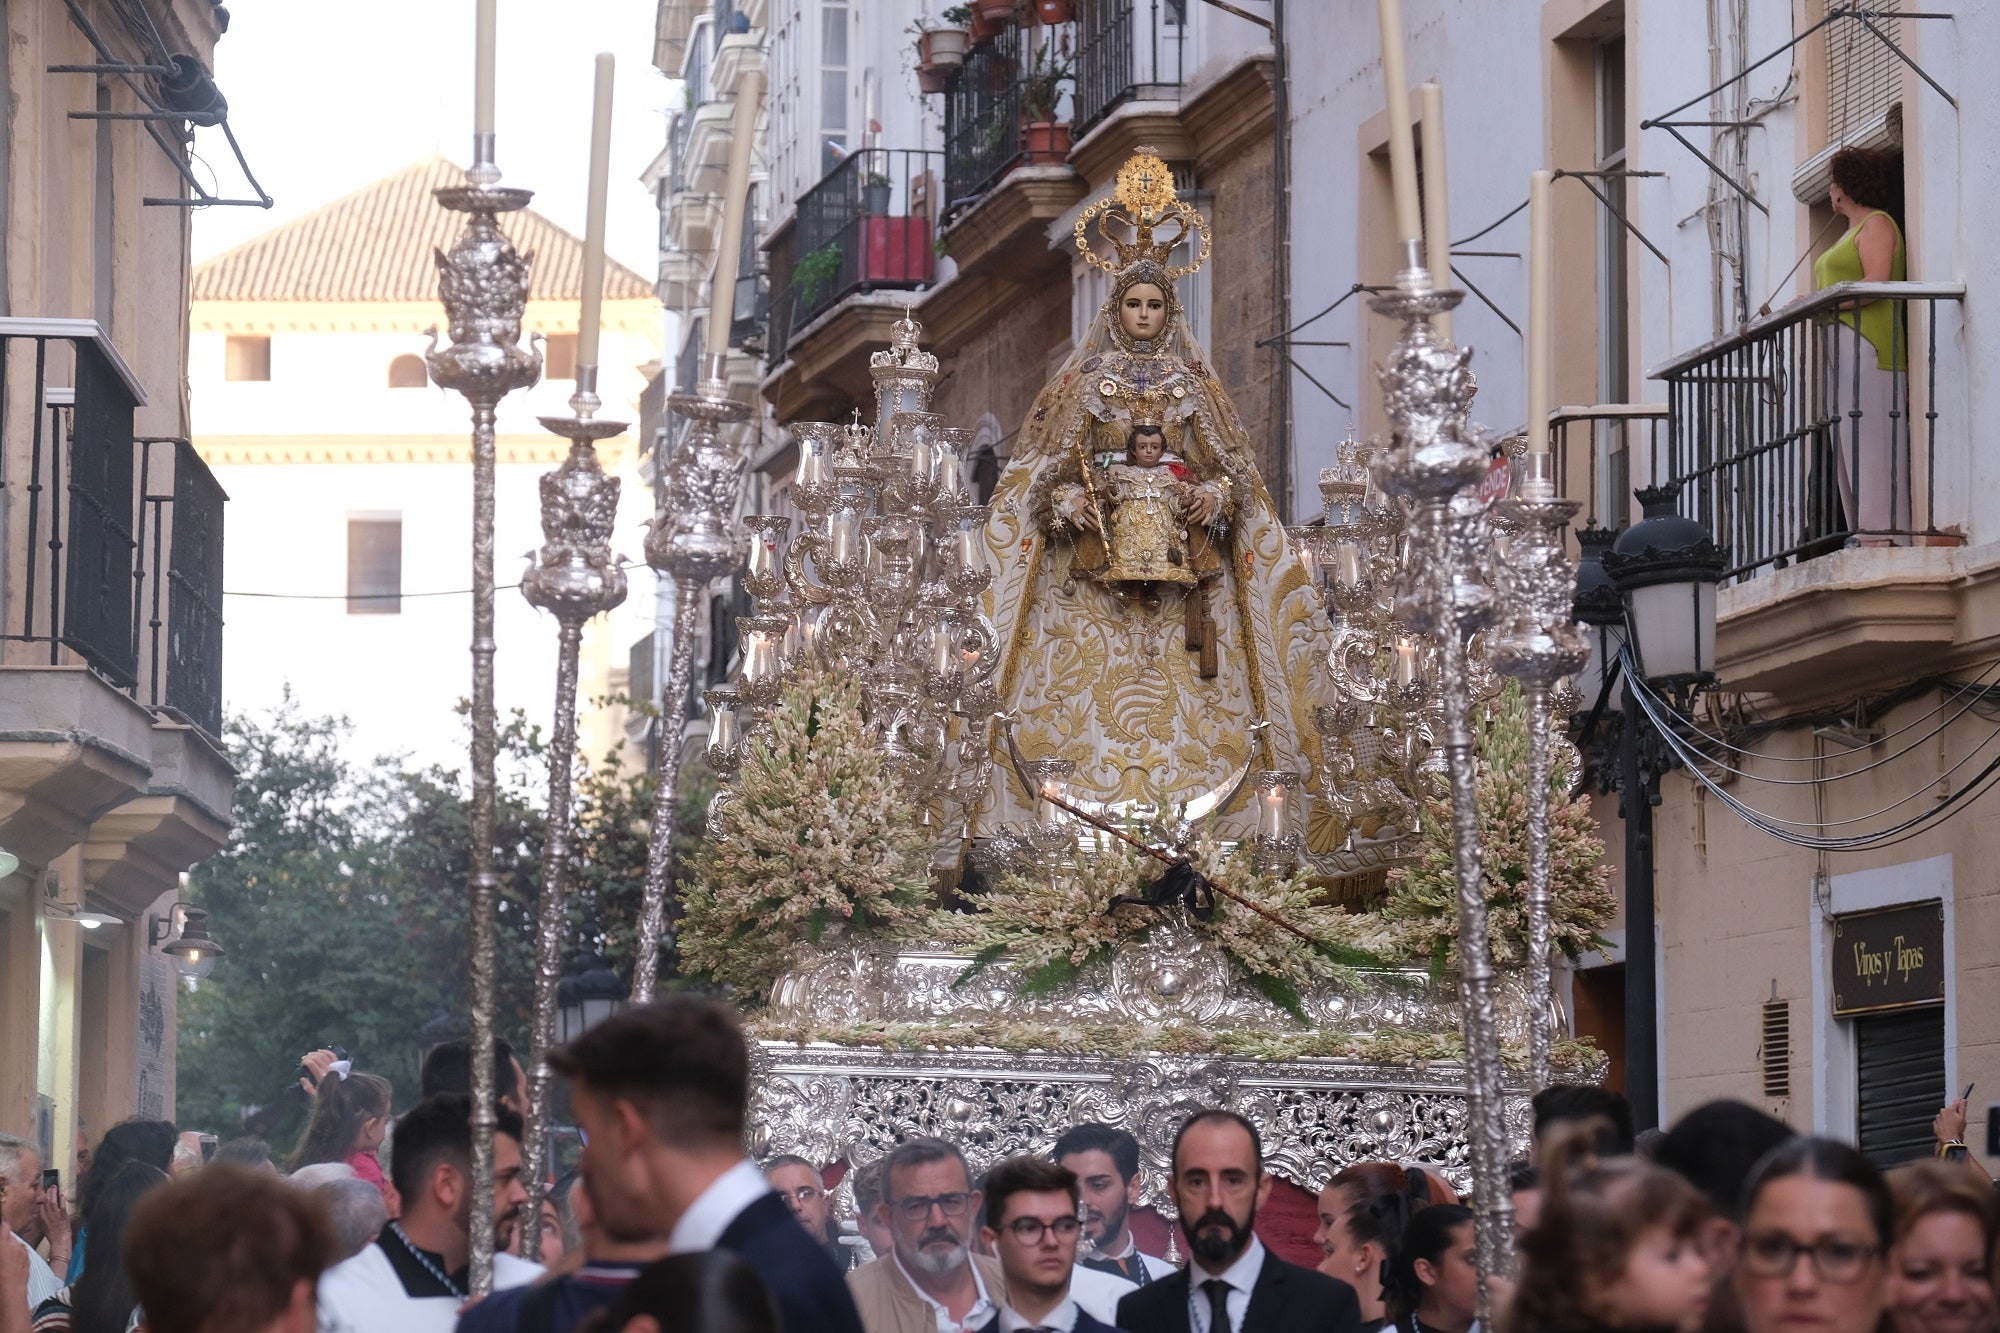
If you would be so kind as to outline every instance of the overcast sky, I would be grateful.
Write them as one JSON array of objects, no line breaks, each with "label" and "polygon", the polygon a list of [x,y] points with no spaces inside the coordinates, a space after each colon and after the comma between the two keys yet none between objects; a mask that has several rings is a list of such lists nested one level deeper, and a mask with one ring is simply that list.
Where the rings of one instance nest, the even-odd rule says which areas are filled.
[{"label": "overcast sky", "polygon": [[[332,5],[295,0],[229,0],[232,23],[216,49],[216,78],[230,105],[229,119],[252,170],[276,202],[274,209],[210,208],[195,212],[194,258],[206,258],[346,194],[433,152],[465,164],[471,138],[474,0],[344,0]],[[496,153],[506,183],[535,190],[533,208],[574,233],[583,232],[594,54],[609,50],[617,59],[607,230],[608,253],[650,280],[655,273],[658,215],[638,177],[664,145],[664,112],[680,86],[651,67],[655,0],[499,0]],[[196,174],[225,197],[252,197],[218,129],[198,132]]]}]

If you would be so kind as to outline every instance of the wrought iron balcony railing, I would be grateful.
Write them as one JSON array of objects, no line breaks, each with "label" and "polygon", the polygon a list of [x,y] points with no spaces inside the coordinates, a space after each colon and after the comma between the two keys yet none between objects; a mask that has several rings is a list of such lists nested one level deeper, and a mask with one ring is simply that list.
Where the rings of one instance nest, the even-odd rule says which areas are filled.
[{"label": "wrought iron balcony railing", "polygon": [[[1650,374],[1668,383],[1668,442],[1661,478],[1683,483],[1681,511],[1702,522],[1731,556],[1728,577],[1738,579],[1857,543],[1902,544],[1936,532],[1936,467],[1941,406],[1936,390],[1939,309],[1963,302],[1964,288],[1956,284],[1883,282],[1838,284],[1667,363]],[[1878,348],[1853,327],[1854,311],[1881,302],[1889,307]]]},{"label": "wrought iron balcony railing", "polygon": [[7,485],[9,561],[18,571],[1,640],[7,662],[21,665],[82,663],[147,707],[169,712],[217,737],[221,729],[223,491],[187,440],[133,437],[138,388],[110,343],[92,321],[0,319],[0,386],[30,389],[32,402],[0,396],[0,423],[8,456],[26,461],[25,472]]},{"label": "wrought iron balcony railing", "polygon": [[1188,0],[1075,0],[1077,43],[1072,134],[1078,140],[1123,101],[1176,97],[1184,81],[1188,27]]},{"label": "wrought iron balcony railing", "polygon": [[936,204],[944,155],[934,151],[869,148],[856,150],[800,197],[796,211],[789,262],[774,263],[770,277],[769,358],[773,365],[783,361],[792,335],[845,298],[859,291],[917,288],[935,279]]},{"label": "wrought iron balcony railing", "polygon": [[1551,416],[1548,427],[1559,493],[1580,503],[1576,524],[1620,528],[1630,517],[1634,486],[1645,482],[1652,458],[1665,456],[1660,445],[1669,410],[1664,404],[1613,403],[1559,407]]},{"label": "wrought iron balcony railing", "polygon": [[949,216],[986,193],[1024,158],[1022,79],[1029,62],[1028,28],[1018,22],[1003,29],[997,37],[972,49],[947,85],[945,99],[945,216]]}]

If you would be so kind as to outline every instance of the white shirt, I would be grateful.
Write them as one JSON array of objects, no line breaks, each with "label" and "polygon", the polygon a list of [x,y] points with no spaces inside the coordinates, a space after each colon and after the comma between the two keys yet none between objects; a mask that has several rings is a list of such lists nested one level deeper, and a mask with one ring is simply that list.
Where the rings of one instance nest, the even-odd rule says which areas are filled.
[{"label": "white shirt", "polygon": [[[378,1243],[370,1243],[354,1256],[326,1272],[319,1279],[317,1301],[320,1333],[453,1333],[463,1299],[449,1296],[413,1298],[406,1293],[402,1281]],[[543,1272],[541,1266],[503,1252],[494,1254],[493,1285],[496,1291],[528,1284]]]},{"label": "white shirt", "polygon": [[7,1238],[27,1251],[29,1258],[26,1292],[28,1310],[31,1315],[44,1302],[51,1299],[67,1299],[65,1286],[39,1254],[15,1233],[0,1226]]},{"label": "white shirt", "polygon": [[754,1163],[742,1158],[713,1181],[679,1218],[669,1237],[669,1254],[709,1251],[714,1249],[725,1231],[744,1210],[764,1195],[773,1192],[764,1176]]},{"label": "white shirt", "polygon": [[900,1257],[892,1251],[890,1257],[900,1274],[919,1298],[931,1307],[938,1333],[970,1333],[981,1329],[1001,1311],[992,1301],[984,1285],[978,1264],[972,1262],[969,1253],[966,1260],[975,1282],[976,1299],[963,1321],[954,1319],[945,1305],[931,1297],[912,1277],[900,1261]]},{"label": "white shirt", "polygon": [[1101,1322],[1116,1327],[1116,1310],[1119,1300],[1138,1288],[1136,1284],[1121,1276],[1078,1266],[1072,1270],[1068,1296],[1075,1305]]},{"label": "white shirt", "polygon": [[1066,1298],[1039,1321],[1030,1321],[1013,1310],[1011,1306],[1001,1308],[999,1327],[1002,1333],[1021,1333],[1025,1330],[1046,1328],[1060,1330],[1060,1333],[1072,1333],[1079,1313],[1078,1303],[1072,1298]]},{"label": "white shirt", "polygon": [[1267,1253],[1254,1233],[1248,1246],[1231,1266],[1219,1273],[1207,1272],[1198,1259],[1191,1260],[1188,1271],[1190,1279],[1189,1308],[1193,1333],[1212,1333],[1209,1321],[1210,1297],[1203,1284],[1218,1277],[1231,1287],[1224,1301],[1233,1333],[1241,1333],[1252,1291]]},{"label": "white shirt", "polygon": [[[1120,1261],[1124,1261],[1137,1254],[1145,1271],[1151,1279],[1156,1280],[1172,1275],[1178,1271],[1177,1267],[1163,1259],[1137,1251],[1136,1241],[1128,1228],[1124,1246],[1116,1254],[1095,1249],[1091,1257]],[[1078,1267],[1082,1267],[1081,1260],[1081,1254]]]}]

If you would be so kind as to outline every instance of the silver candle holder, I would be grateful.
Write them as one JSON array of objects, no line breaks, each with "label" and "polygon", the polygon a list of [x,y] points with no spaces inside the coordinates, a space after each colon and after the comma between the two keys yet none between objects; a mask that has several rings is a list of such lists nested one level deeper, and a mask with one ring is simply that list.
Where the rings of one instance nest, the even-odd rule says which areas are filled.
[{"label": "silver candle holder", "polygon": [[[539,480],[544,544],[522,577],[522,593],[529,603],[551,613],[558,622],[558,667],[549,764],[549,793],[537,924],[528,1117],[522,1174],[528,1194],[524,1215],[538,1220],[546,1183],[550,1136],[548,1092],[552,1075],[544,1059],[555,1039],[557,997],[566,927],[567,878],[572,834],[572,771],[578,731],[577,702],[581,633],[588,620],[624,602],[627,579],[610,545],[622,485],[600,467],[595,442],[624,433],[628,423],[595,418],[597,366],[578,366],[570,415],[539,417],[542,427],[571,441],[566,460]],[[540,1226],[524,1223],[523,1256],[539,1261]]]},{"label": "silver candle holder", "polygon": [[432,381],[464,395],[472,407],[473,520],[472,577],[473,598],[469,890],[471,1092],[473,1125],[470,1294],[481,1297],[491,1291],[494,1211],[493,1143],[497,1089],[492,1061],[480,1056],[492,1048],[495,1023],[494,947],[497,880],[494,870],[497,726],[494,684],[495,629],[494,612],[495,421],[497,405],[506,394],[537,382],[543,365],[539,349],[519,342],[533,255],[520,255],[498,226],[499,215],[522,209],[533,196],[530,190],[498,186],[490,136],[481,136],[465,185],[439,188],[434,195],[443,208],[466,215],[467,227],[448,253],[437,253],[440,298],[447,311],[450,344],[439,348],[434,327],[426,359]]}]

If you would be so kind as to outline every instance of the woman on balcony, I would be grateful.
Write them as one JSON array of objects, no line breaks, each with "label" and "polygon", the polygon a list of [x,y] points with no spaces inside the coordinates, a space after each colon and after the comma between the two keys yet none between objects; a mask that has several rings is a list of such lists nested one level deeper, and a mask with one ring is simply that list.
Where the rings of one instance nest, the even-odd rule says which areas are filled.
[{"label": "woman on balcony", "polygon": [[[1908,543],[1911,526],[1909,405],[1906,374],[1909,333],[1904,305],[1888,299],[1871,299],[1843,304],[1833,316],[1854,333],[1834,331],[1825,360],[1828,410],[1833,419],[1840,491],[1850,530],[1864,547]],[[1846,233],[1814,263],[1816,288],[1822,290],[1840,283],[1903,281],[1906,275],[1906,250],[1900,229],[1888,210],[1896,201],[1896,173],[1893,155],[1850,146],[1835,154],[1831,162],[1830,203],[1847,225]]]}]

